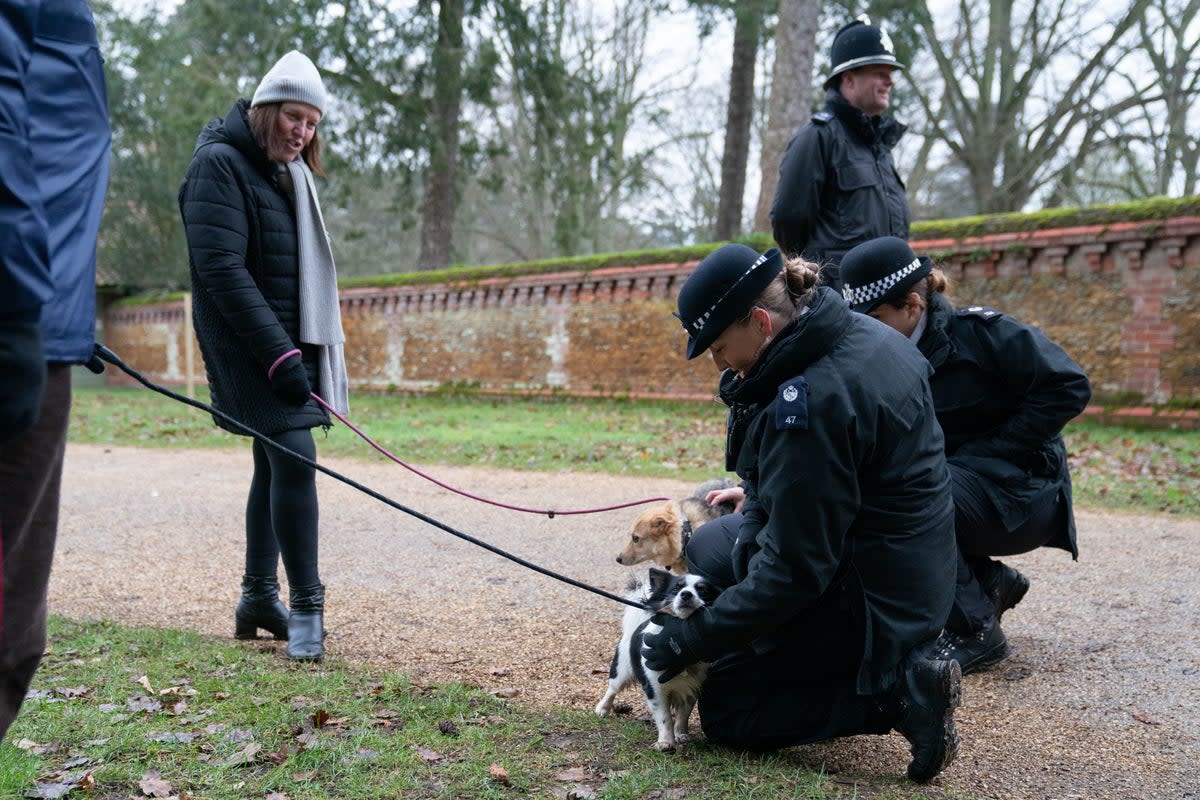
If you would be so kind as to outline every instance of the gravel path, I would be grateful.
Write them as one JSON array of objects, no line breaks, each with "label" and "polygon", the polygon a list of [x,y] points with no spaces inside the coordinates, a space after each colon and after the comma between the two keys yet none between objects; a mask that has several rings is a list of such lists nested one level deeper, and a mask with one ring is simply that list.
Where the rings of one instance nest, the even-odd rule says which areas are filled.
[{"label": "gravel path", "polygon": [[[953,797],[1117,800],[1200,797],[1200,521],[1081,512],[1078,516],[1082,559],[1076,564],[1062,551],[1045,550],[1011,559],[1034,583],[1030,594],[1004,621],[1015,653],[992,671],[967,677],[959,724],[964,743],[961,758],[929,788],[930,798]],[[518,702],[591,708],[601,694],[622,607],[522,568],[321,476],[319,483],[322,517],[322,572],[328,591],[329,654],[405,672],[421,683],[464,681],[492,691],[514,692]],[[75,618],[111,618],[123,623],[186,628],[217,636],[230,636],[241,571],[243,505],[251,470],[249,450],[169,450],[72,445],[67,454],[61,531],[51,588],[51,610]],[[612,560],[637,509],[554,519],[506,511],[459,498],[389,463],[328,460],[322,462],[409,506],[538,564],[617,592],[630,574]],[[589,507],[657,495],[684,496],[692,486],[679,481],[439,467],[430,469],[439,479],[483,495],[530,506]],[[906,743],[895,733],[797,748],[796,760],[857,786],[859,798],[886,792],[907,763]]]}]

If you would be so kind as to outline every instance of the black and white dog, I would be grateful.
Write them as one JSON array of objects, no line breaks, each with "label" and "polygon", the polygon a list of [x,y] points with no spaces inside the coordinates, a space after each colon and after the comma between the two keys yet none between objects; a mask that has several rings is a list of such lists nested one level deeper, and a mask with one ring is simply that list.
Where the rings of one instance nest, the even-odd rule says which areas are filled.
[{"label": "black and white dog", "polygon": [[701,663],[693,664],[666,683],[658,683],[661,673],[647,668],[641,655],[644,632],[655,633],[662,629],[650,620],[655,613],[668,613],[683,619],[713,601],[720,591],[712,584],[693,574],[678,575],[653,567],[649,569],[649,585],[634,580],[626,597],[643,603],[645,609],[628,607],[625,612],[621,639],[616,646],[610,669],[607,692],[596,706],[595,712],[601,716],[611,715],[616,694],[635,681],[641,686],[657,729],[658,737],[654,747],[661,751],[670,751],[687,739],[688,721],[707,672],[707,664]]}]

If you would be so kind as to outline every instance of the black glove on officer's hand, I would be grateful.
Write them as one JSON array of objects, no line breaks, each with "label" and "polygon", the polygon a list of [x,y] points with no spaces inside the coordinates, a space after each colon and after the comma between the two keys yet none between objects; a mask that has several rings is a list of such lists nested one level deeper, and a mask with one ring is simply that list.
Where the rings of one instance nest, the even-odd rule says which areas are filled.
[{"label": "black glove on officer's hand", "polygon": [[687,644],[683,632],[688,621],[666,614],[658,614],[651,620],[656,624],[661,625],[662,629],[659,633],[650,633],[648,629],[643,637],[642,656],[648,668],[662,673],[659,677],[659,683],[666,683],[680,673],[688,666],[700,660]]},{"label": "black glove on officer's hand", "polygon": [[32,426],[38,417],[46,382],[46,365],[44,359],[41,332],[37,322],[20,321],[0,319],[0,442],[24,432]]},{"label": "black glove on officer's hand", "polygon": [[311,395],[311,385],[299,353],[285,361],[276,368],[270,379],[271,388],[275,395],[286,404],[299,406],[306,403]]}]

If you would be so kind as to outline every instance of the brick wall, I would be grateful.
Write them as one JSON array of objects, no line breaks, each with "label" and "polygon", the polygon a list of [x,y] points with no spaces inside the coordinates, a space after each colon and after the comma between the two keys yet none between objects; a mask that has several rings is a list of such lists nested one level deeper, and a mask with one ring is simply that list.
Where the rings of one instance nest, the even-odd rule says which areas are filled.
[{"label": "brick wall", "polygon": [[[545,391],[711,398],[716,376],[709,358],[683,360],[684,333],[672,313],[677,292],[696,262],[500,278],[439,285],[343,290],[342,305],[350,378],[354,388],[423,390],[457,382],[498,391]],[[1200,217],[1184,217],[1153,224],[1136,222],[985,236],[963,240],[913,241],[916,251],[931,254],[951,279],[950,298],[957,305],[988,304],[1038,326],[1067,349],[1088,371],[1098,397],[1161,403],[1174,399],[1200,400]],[[105,343],[150,379],[176,385],[186,382],[189,362],[197,381],[203,382],[203,364],[188,331],[182,302],[110,309],[104,318]]]}]

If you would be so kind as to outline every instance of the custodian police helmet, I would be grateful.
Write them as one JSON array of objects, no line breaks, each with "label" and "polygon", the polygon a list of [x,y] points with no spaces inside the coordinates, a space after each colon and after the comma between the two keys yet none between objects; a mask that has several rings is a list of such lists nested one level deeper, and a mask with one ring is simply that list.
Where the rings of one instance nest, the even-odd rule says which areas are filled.
[{"label": "custodian police helmet", "polygon": [[835,36],[831,49],[831,68],[826,85],[832,85],[832,79],[846,71],[864,66],[879,64],[886,65],[902,70],[906,67],[896,59],[890,37],[879,27],[870,24],[869,16],[864,15],[842,27]]}]

